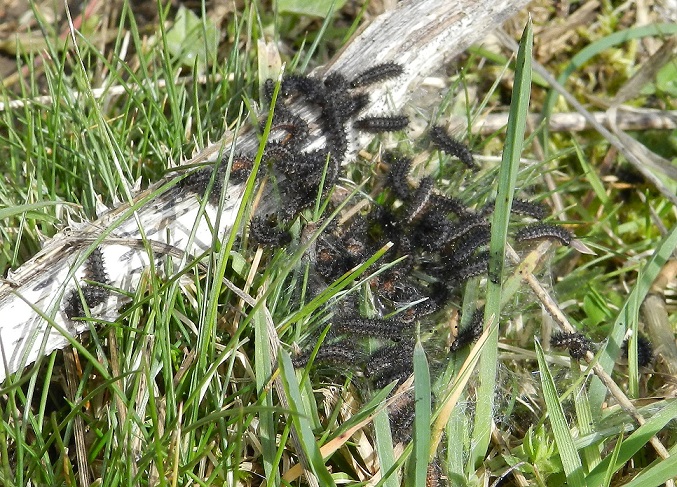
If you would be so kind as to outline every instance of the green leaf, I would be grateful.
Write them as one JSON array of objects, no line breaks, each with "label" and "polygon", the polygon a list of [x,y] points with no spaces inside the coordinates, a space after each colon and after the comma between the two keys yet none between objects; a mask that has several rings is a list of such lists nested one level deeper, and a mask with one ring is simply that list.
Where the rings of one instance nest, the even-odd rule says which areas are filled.
[{"label": "green leaf", "polygon": [[216,61],[216,57],[220,35],[220,31],[214,23],[207,19],[200,19],[190,10],[181,6],[178,11],[174,25],[168,31],[166,35],[167,47],[172,56],[186,66],[192,66],[197,63],[198,71],[203,72],[207,66],[211,65]]},{"label": "green leaf", "polygon": [[339,9],[345,4],[345,0],[315,0],[311,1],[305,0],[279,0],[277,4],[278,11],[282,13],[291,13],[310,16],[320,17],[325,18],[333,8],[334,12]]},{"label": "green leaf", "polygon": [[677,97],[677,64],[674,62],[669,62],[662,68],[659,71],[656,78],[656,88],[673,97]]},{"label": "green leaf", "polygon": [[612,318],[609,314],[608,303],[604,302],[604,298],[596,289],[590,289],[585,295],[583,299],[583,308],[587,316],[586,323],[589,326],[594,326],[606,322]]}]

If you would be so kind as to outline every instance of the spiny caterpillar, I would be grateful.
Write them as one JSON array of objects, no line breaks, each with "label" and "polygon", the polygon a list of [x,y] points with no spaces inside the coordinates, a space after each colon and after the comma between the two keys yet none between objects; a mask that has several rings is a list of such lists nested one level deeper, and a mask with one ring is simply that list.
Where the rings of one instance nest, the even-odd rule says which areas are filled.
[{"label": "spiny caterpillar", "polygon": [[475,342],[479,338],[483,330],[484,306],[474,311],[469,323],[461,330],[460,330],[450,348],[450,351],[454,352]]},{"label": "spiny caterpillar", "polygon": [[[93,284],[86,284],[80,287],[80,291],[73,289],[66,295],[63,311],[69,319],[85,316],[85,308],[80,296],[80,292],[88,308],[92,308],[105,302],[108,298],[110,294],[109,289]],[[101,249],[97,247],[94,249],[85,262],[84,277],[89,281],[105,285],[110,283],[105,267],[105,263]]]},{"label": "spiny caterpillar", "polygon": [[570,245],[573,238],[572,234],[563,227],[551,224],[536,223],[536,224],[526,226],[519,230],[515,235],[515,240],[519,242],[542,239],[553,239],[558,241],[564,245]]},{"label": "spiny caterpillar", "polygon": [[549,213],[548,207],[540,203],[514,198],[512,204],[511,209],[511,213],[516,214],[529,216],[537,220],[541,220],[547,217]]},{"label": "spiny caterpillar", "polygon": [[409,199],[411,191],[407,179],[411,164],[411,158],[399,156],[391,152],[388,152],[383,155],[383,159],[389,166],[388,179],[388,183],[398,198],[404,200]]},{"label": "spiny caterpillar", "polygon": [[[649,365],[653,359],[653,347],[649,339],[643,335],[637,335],[637,362],[640,367],[645,367]],[[622,350],[623,357],[628,358],[629,356],[629,338],[623,341]]]},{"label": "spiny caterpillar", "polygon": [[[348,363],[359,363],[364,359],[361,353],[355,348],[355,344],[345,341],[331,344],[323,344],[318,350],[314,358],[315,362],[324,363],[339,366]],[[301,368],[306,366],[311,358],[312,350],[297,357],[292,360],[293,364],[296,368]]]},{"label": "spiny caterpillar", "polygon": [[434,144],[441,150],[456,157],[470,169],[477,170],[479,166],[475,163],[474,156],[467,146],[458,141],[447,134],[443,127],[439,126],[435,126],[430,129],[430,137]]},{"label": "spiny caterpillar", "polygon": [[592,351],[592,342],[582,334],[577,332],[557,332],[552,335],[550,342],[553,347],[558,348],[563,348],[567,349],[571,357],[577,360],[585,358],[587,354],[587,352]]},{"label": "spiny caterpillar", "polygon": [[384,319],[374,318],[351,317],[336,320],[333,325],[333,329],[338,333],[360,336],[389,338],[393,340],[399,340],[403,333],[411,330],[412,324],[401,320],[397,318]]},{"label": "spiny caterpillar", "polygon": [[350,83],[350,88],[356,88],[369,85],[400,76],[403,72],[403,68],[400,64],[393,62],[388,62],[386,63],[380,64],[366,70],[354,78]]},{"label": "spiny caterpillar", "polygon": [[259,216],[255,216],[250,222],[249,233],[250,237],[257,243],[262,245],[281,246],[288,244],[291,240],[291,236],[288,231],[276,227],[275,222],[267,218]]},{"label": "spiny caterpillar", "polygon": [[365,117],[354,122],[354,127],[362,131],[378,133],[381,132],[391,132],[403,130],[409,125],[409,118],[406,116],[373,116],[369,117]]}]

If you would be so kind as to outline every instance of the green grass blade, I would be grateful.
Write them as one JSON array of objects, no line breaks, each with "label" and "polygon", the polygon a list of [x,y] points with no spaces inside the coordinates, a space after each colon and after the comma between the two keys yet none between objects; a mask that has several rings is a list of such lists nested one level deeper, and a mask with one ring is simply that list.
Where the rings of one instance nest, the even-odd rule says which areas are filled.
[{"label": "green grass blade", "polygon": [[308,416],[303,409],[303,401],[299,385],[290,356],[284,350],[280,350],[280,360],[281,376],[289,402],[289,406],[291,411],[290,418],[294,425],[298,434],[299,440],[307,456],[311,468],[322,486],[335,486],[335,483],[325,464],[314,435],[312,429]]},{"label": "green grass blade", "polygon": [[563,408],[555,386],[554,380],[551,374],[542,349],[537,341],[535,344],[545,402],[547,407],[549,418],[562,463],[567,479],[567,485],[574,487],[582,487],[587,485],[584,474],[582,463],[575,446],[573,437],[566,421]]},{"label": "green grass blade", "polygon": [[[531,90],[531,74],[533,38],[532,24],[529,20],[524,31],[517,56],[515,78],[504,150],[499,174],[498,191],[492,226],[490,246],[489,278],[485,311],[485,323],[492,317],[500,317],[501,299],[501,284],[509,219],[522,151]],[[481,358],[477,408],[471,441],[474,446],[470,455],[471,469],[479,465],[488,448],[493,417],[493,402],[498,356],[497,352],[498,326],[489,338]]]},{"label": "green grass blade", "polygon": [[595,487],[604,485],[606,473],[609,468],[614,472],[621,468],[642,448],[648,443],[651,438],[663,428],[673,419],[677,416],[677,400],[666,401],[667,405],[649,418],[645,424],[640,427],[634,432],[623,442],[616,460],[611,456],[607,457],[591,471],[588,477],[588,486]]},{"label": "green grass blade", "polygon": [[572,143],[576,153],[576,157],[581,166],[583,173],[589,182],[592,189],[597,197],[603,204],[607,204],[609,199],[604,184],[595,169],[590,164],[583,152],[582,148],[575,138],[572,138]]},{"label": "green grass blade", "polygon": [[643,473],[630,482],[624,485],[626,487],[657,487],[663,485],[667,481],[677,477],[677,455],[672,455],[672,456],[650,467]]},{"label": "green grass blade", "polygon": [[324,19],[321,27],[316,36],[316,37],[308,51],[304,60],[300,68],[300,72],[306,72],[314,54],[316,51],[327,30],[333,17],[337,2],[332,1],[327,14]]},{"label": "green grass blade", "polygon": [[[586,385],[581,383],[583,380],[577,380],[576,391],[574,399],[574,403],[579,431],[579,436],[592,433],[594,432],[595,427],[588,397]],[[597,445],[591,445],[586,447],[582,451],[582,455],[585,461],[586,470],[590,471],[601,462],[600,449]],[[578,371],[577,367],[574,372]],[[582,379],[579,374],[579,379]]]},{"label": "green grass blade", "polygon": [[[374,422],[374,427],[377,453],[378,455],[381,475],[384,475],[392,469],[396,462],[396,460],[387,410],[384,408],[375,415]],[[381,480],[383,487],[399,487],[400,483],[397,475],[393,471],[393,474]]]},{"label": "green grass blade", "polygon": [[265,393],[266,387],[272,375],[272,365],[270,359],[272,355],[268,333],[268,329],[263,308],[254,311],[253,321],[255,336],[255,361],[256,385],[259,396],[266,394],[262,401],[264,408],[259,414],[260,432],[260,439],[262,447],[262,458],[266,477],[270,485],[279,485],[279,473],[277,469],[273,470],[277,453],[276,436],[274,413],[271,409],[274,405],[273,398],[271,392]]},{"label": "green grass blade", "polygon": [[409,474],[411,485],[426,485],[426,478],[429,461],[431,417],[431,388],[430,375],[427,358],[421,343],[418,340],[415,346],[413,359],[414,367],[414,386],[415,408],[414,433],[414,455]]},{"label": "green grass blade", "polygon": [[[619,435],[616,444],[612,453],[608,467],[605,473],[604,479],[601,486],[609,487],[611,483],[612,477],[614,472],[612,467],[616,464],[623,442],[623,436]],[[591,480],[590,475],[587,480],[589,485],[591,485]]]},{"label": "green grass blade", "polygon": [[50,221],[54,220],[54,217],[41,213],[35,210],[40,210],[49,206],[68,204],[61,201],[43,201],[34,203],[7,207],[0,207],[0,220],[7,218],[16,217],[25,213],[29,214],[25,216],[41,220],[45,220]]}]

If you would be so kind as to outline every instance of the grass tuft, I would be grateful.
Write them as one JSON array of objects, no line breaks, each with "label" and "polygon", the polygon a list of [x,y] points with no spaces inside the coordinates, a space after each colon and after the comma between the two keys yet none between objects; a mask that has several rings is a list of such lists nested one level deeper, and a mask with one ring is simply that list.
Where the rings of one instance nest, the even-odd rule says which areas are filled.
[{"label": "grass tuft", "polygon": [[[511,49],[500,45],[474,46],[464,58],[427,80],[427,91],[409,109],[427,126],[444,125],[460,140],[468,140],[481,169],[471,175],[447,154],[429,150],[425,137],[411,142],[405,134],[382,136],[346,169],[355,181],[342,181],[336,192],[319,196],[306,217],[317,227],[289,252],[255,247],[247,235],[247,221],[257,198],[254,175],[249,180],[234,228],[205,255],[188,258],[179,270],[169,259],[147,269],[129,303],[114,322],[89,317],[90,331],[5,384],[0,399],[0,485],[302,485],[300,462],[305,460],[321,485],[422,485],[431,456],[437,456],[451,485],[503,482],[510,485],[661,485],[677,477],[673,420],[676,415],[669,343],[674,342],[674,273],[671,268],[677,241],[677,211],[661,190],[673,188],[676,130],[639,130],[616,135],[629,151],[647,150],[661,188],[641,176],[609,140],[591,129],[556,133],[547,128],[549,114],[572,110],[541,74],[530,73],[538,62],[592,112],[625,102],[618,108],[675,110],[670,60],[636,90],[630,80],[658,59],[654,54],[677,30],[643,5],[556,5],[538,1],[531,5],[533,23],[522,16],[505,26],[508,37],[523,39],[516,60]],[[151,2],[113,2],[105,9],[81,9],[32,1],[21,12],[3,11],[0,17],[0,175],[0,267],[8,283],[14,270],[39,252],[44,240],[123,202],[162,179],[164,183],[100,233],[107,238],[137,207],[178,182],[186,170],[176,164],[225,134],[237,133],[260,114],[262,70],[307,71],[325,63],[375,11],[370,2],[325,2],[322,17],[254,2],[176,6]],[[453,309],[442,312],[434,325],[418,332],[414,358],[415,427],[411,443],[394,444],[388,412],[393,387],[372,391],[362,371],[311,364],[295,371],[290,356],[330,338],[332,310],[348,299],[358,299],[367,312],[375,313],[370,286],[387,246],[319,293],[307,252],[354,204],[384,202],[378,158],[383,148],[396,146],[414,156],[412,175],[433,177],[440,191],[478,208],[495,197],[489,279],[472,278],[454,298]],[[510,235],[524,223],[509,219],[513,198],[545,202],[557,220],[597,255],[585,255],[555,246],[515,247],[516,260],[511,260]],[[553,322],[527,278],[538,281],[568,321],[597,344],[593,365],[578,363],[548,348]],[[634,340],[627,360],[620,355],[626,333],[651,335],[645,305],[647,296],[657,297],[665,315],[656,361],[639,368]],[[448,353],[448,339],[484,303],[486,332],[470,350]],[[611,401],[607,385],[591,373],[597,364],[634,401],[644,425]],[[489,114],[510,111],[507,128],[483,137],[475,124]],[[258,171],[272,120],[266,119],[253,173]],[[544,123],[530,128],[526,116],[541,112]]]}]

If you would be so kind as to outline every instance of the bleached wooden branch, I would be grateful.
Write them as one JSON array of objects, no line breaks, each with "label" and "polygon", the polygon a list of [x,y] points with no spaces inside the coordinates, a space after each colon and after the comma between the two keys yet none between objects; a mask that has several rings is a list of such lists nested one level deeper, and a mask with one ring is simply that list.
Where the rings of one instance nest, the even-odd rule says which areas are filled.
[{"label": "bleached wooden branch", "polygon": [[[638,109],[633,108],[615,113],[616,121],[616,127],[622,130],[674,130],[677,126],[677,111],[667,111],[642,108]],[[548,128],[550,132],[559,132],[592,130],[594,128],[581,114],[573,112],[566,113],[553,113],[548,120]],[[492,113],[473,121],[472,132],[476,134],[483,134],[488,135],[505,128],[508,120],[508,113]],[[467,117],[454,116],[449,119],[450,130],[465,129],[468,124]],[[610,119],[612,115],[608,112],[592,112],[591,114],[598,123],[608,128],[612,125]],[[542,118],[540,114],[531,114],[527,125],[528,129],[537,127]]]},{"label": "bleached wooden branch", "polygon": [[[144,270],[159,258],[172,257],[178,265],[185,264],[186,256],[198,256],[210,250],[215,239],[220,239],[232,229],[244,189],[242,184],[226,186],[225,203],[220,209],[208,204],[201,213],[199,197],[181,191],[177,185],[165,180],[138,194],[133,200],[107,212],[94,221],[63,231],[47,242],[41,252],[6,278],[0,287],[0,383],[10,374],[19,371],[42,356],[66,346],[91,325],[86,321],[69,319],[63,310],[63,296],[83,283],[83,264],[91,251],[98,246],[103,254],[111,286],[122,291],[112,293],[108,301],[91,311],[97,319],[116,320],[119,308],[128,301],[125,294],[134,291]],[[397,80],[370,90],[373,102],[366,108],[366,113],[390,113],[403,107],[421,80],[492,30],[526,5],[527,0],[501,0],[494,2],[431,0],[412,0],[399,3],[397,8],[378,17],[350,42],[318,76],[337,70],[350,77],[370,66],[388,61],[395,61],[405,65],[405,74]],[[229,154],[234,144],[239,153],[254,153],[258,143],[255,132],[244,126],[238,134],[229,134],[222,140],[203,149],[197,156],[183,164],[212,163]],[[369,137],[350,132],[353,142],[349,155],[369,141]],[[322,142],[312,139],[309,145]]]}]

